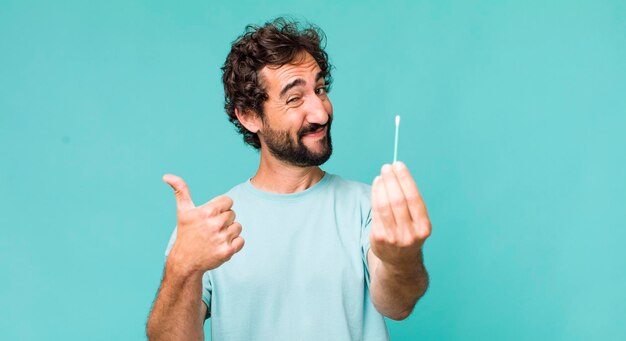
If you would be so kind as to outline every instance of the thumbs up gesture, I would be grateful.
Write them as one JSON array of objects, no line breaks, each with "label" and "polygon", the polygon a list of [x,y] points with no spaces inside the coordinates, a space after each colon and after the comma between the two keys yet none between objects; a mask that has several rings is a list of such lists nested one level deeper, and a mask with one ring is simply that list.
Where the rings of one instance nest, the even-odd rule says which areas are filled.
[{"label": "thumbs up gesture", "polygon": [[241,224],[235,222],[235,212],[231,210],[233,203],[232,199],[224,195],[216,197],[205,204],[196,207],[192,200],[186,183],[178,176],[167,174],[163,176],[163,180],[173,188],[175,194],[177,206],[177,235],[175,243],[168,257],[168,263],[173,262],[176,268],[186,273],[203,272],[217,268],[243,248],[244,241],[240,234],[242,230]]}]

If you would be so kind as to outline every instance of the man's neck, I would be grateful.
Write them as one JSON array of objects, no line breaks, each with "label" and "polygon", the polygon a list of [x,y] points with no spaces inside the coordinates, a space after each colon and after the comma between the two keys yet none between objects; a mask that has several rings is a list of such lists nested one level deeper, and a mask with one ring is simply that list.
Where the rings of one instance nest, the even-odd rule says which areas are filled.
[{"label": "man's neck", "polygon": [[277,159],[266,150],[262,148],[259,167],[255,175],[250,181],[256,188],[267,192],[287,194],[303,191],[313,186],[321,180],[325,172],[317,166],[305,167],[300,167],[291,165]]}]

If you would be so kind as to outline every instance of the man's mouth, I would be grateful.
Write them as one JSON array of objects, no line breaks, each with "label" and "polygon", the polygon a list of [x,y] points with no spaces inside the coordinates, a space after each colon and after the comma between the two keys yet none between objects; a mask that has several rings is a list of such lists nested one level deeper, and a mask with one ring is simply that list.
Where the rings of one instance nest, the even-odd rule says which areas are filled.
[{"label": "man's mouth", "polygon": [[325,135],[327,126],[325,125],[313,131],[304,134],[304,137],[321,137]]}]

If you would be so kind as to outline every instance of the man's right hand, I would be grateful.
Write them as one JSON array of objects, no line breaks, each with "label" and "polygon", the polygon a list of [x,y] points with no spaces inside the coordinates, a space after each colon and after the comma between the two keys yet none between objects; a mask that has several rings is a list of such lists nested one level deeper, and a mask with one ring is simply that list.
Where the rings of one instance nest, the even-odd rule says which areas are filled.
[{"label": "man's right hand", "polygon": [[240,235],[242,228],[241,224],[235,222],[235,212],[231,210],[233,203],[232,199],[224,195],[215,198],[203,205],[196,207],[192,200],[186,183],[178,176],[167,174],[163,176],[163,181],[170,185],[174,190],[177,204],[177,235],[175,243],[168,257],[168,265],[172,266],[178,271],[187,274],[200,273],[217,268],[222,264],[227,261],[244,246],[244,240]]}]

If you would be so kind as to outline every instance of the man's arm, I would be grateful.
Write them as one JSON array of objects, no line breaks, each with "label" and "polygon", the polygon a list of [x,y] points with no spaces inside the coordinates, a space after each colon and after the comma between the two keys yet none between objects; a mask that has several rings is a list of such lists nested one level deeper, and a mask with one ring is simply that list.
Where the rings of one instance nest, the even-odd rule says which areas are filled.
[{"label": "man's arm", "polygon": [[370,292],[374,305],[379,312],[389,318],[396,320],[403,320],[409,316],[418,300],[426,292],[428,285],[428,275],[424,266],[421,253],[415,263],[405,268],[395,268],[392,266],[385,266],[370,249],[368,253],[368,265],[371,275]]},{"label": "man's arm", "polygon": [[244,247],[244,241],[240,234],[242,230],[241,224],[235,222],[235,213],[231,209],[233,200],[226,196],[219,196],[201,206],[196,207],[192,200],[185,182],[179,177],[172,175],[165,175],[163,179],[174,189],[177,203],[177,233],[176,240],[167,259],[162,282],[146,326],[146,332],[149,340],[200,340],[204,339],[203,323],[207,308],[202,301],[202,277],[205,272],[217,268]]},{"label": "man's arm", "polygon": [[418,300],[425,292],[428,286],[428,275],[423,263],[422,246],[431,233],[431,225],[424,202],[410,173],[402,162],[397,162],[392,165],[385,165],[372,185],[372,225],[370,235],[370,248],[367,258],[371,281],[370,292],[374,305],[380,313],[394,320],[402,320],[409,316]]},{"label": "man's arm", "polygon": [[146,327],[147,335],[149,340],[204,340],[204,331],[203,326],[207,308],[201,299],[202,293],[202,273],[177,273],[174,265],[166,264],[163,278]]}]

